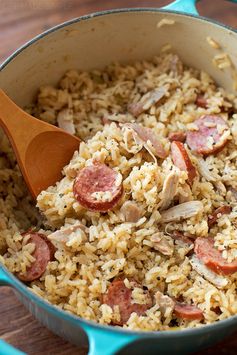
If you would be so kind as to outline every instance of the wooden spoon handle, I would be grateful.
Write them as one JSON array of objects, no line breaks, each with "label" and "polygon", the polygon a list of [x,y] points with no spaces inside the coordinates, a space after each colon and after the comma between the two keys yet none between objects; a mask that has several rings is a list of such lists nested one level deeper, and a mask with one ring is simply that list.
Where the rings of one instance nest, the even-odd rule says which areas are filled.
[{"label": "wooden spoon handle", "polygon": [[29,142],[36,136],[40,133],[46,131],[46,130],[51,131],[55,128],[48,124],[47,123],[43,126],[38,119],[34,118],[28,114],[19,107],[6,95],[2,89],[0,89],[0,123],[11,142],[13,146],[17,145],[17,149],[21,155],[27,147]]},{"label": "wooden spoon handle", "polygon": [[25,112],[20,108],[0,89],[0,126],[2,126],[10,141],[15,152],[18,163],[31,194],[35,197],[43,190],[49,186],[55,184],[61,177],[61,171],[71,158],[74,151],[79,148],[80,140],[57,127],[51,125],[35,118]]}]

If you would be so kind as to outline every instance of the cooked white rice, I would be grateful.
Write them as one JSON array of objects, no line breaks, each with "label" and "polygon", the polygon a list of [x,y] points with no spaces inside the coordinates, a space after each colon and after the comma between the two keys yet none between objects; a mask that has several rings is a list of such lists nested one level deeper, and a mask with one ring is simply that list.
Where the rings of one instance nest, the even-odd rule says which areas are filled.
[{"label": "cooked white rice", "polygon": [[[31,114],[55,125],[58,117],[65,117],[66,128],[75,132],[83,141],[71,161],[63,170],[64,178],[38,196],[37,205],[42,214],[35,208],[27,191],[13,154],[5,137],[0,141],[0,215],[0,259],[12,273],[24,272],[31,265],[34,246],[20,234],[32,226],[47,235],[54,231],[76,225],[79,221],[87,228],[74,230],[62,241],[56,241],[57,250],[54,261],[49,262],[46,270],[42,277],[29,285],[32,291],[63,309],[84,318],[107,324],[120,319],[119,309],[101,303],[101,295],[106,293],[113,278],[124,274],[127,288],[131,279],[135,279],[153,295],[158,291],[198,307],[204,312],[204,321],[175,319],[169,310],[163,315],[155,299],[152,307],[142,316],[132,313],[124,328],[144,330],[161,330],[175,327],[196,327],[229,317],[237,313],[236,273],[226,276],[227,286],[219,288],[195,271],[191,264],[187,246],[173,242],[172,233],[177,230],[196,237],[206,237],[208,233],[208,216],[215,208],[227,203],[232,207],[232,212],[219,218],[209,234],[215,241],[215,245],[229,262],[237,259],[236,202],[228,187],[237,188],[237,115],[232,113],[237,110],[237,98],[216,85],[208,74],[183,66],[175,54],[164,54],[149,61],[137,62],[132,65],[111,64],[104,71],[80,72],[73,70],[67,72],[56,87],[41,87],[36,102],[28,109]],[[170,132],[183,130],[202,114],[216,114],[228,121],[232,132],[229,142],[219,154],[208,156],[204,161],[188,151],[199,174],[190,190],[187,184],[187,173],[175,168],[169,155],[162,161],[151,156],[147,150],[140,150],[125,128],[114,123],[103,125],[103,118],[118,117],[126,122],[134,121],[152,129],[169,154],[170,144],[167,137]],[[72,190],[75,176],[80,169],[91,164],[93,160],[104,163],[122,175],[124,193],[117,206],[107,213],[92,212],[83,208],[75,198]],[[160,207],[165,196],[162,191],[166,177],[173,168],[179,176],[175,200],[201,201],[202,207],[197,214],[184,220],[167,223],[162,222]],[[127,104],[139,102],[146,93],[161,87],[165,88],[166,96],[136,117],[126,112]],[[134,200],[142,212],[137,223],[126,222],[120,209],[126,200]],[[154,235],[165,240],[169,255],[165,255],[155,248]],[[139,287],[132,290],[133,301],[142,305],[144,296]],[[197,94],[204,94],[209,108],[196,107]]]}]

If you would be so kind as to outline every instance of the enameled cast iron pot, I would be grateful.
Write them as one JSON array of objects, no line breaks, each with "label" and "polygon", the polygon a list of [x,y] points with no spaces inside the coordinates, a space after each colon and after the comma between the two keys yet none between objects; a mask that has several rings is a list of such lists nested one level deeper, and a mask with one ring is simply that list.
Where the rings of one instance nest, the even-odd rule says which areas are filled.
[{"label": "enameled cast iron pot", "polygon": [[[195,0],[178,0],[162,9],[151,8],[135,9],[124,9],[101,12],[78,18],[57,26],[38,36],[19,49],[3,63],[0,69],[0,87],[4,89],[16,103],[23,107],[31,102],[38,88],[42,85],[56,83],[66,70],[74,68],[85,70],[96,68],[102,68],[113,61],[124,63],[142,59],[148,59],[159,53],[161,47],[169,42],[185,63],[194,67],[205,70],[222,86],[229,91],[233,90],[232,81],[230,70],[220,71],[212,65],[212,57],[219,52],[209,46],[205,37],[210,36],[220,43],[221,47],[231,58],[237,68],[237,32],[232,29],[210,20],[199,16],[195,7]],[[28,288],[2,266],[0,266],[0,285],[6,285],[14,288],[20,300],[37,319],[56,334],[79,346],[86,345],[89,341],[89,355],[110,355],[119,352],[133,354],[185,354],[202,349],[215,342],[220,340],[237,329],[237,316],[200,328],[178,331],[136,332],[100,325],[80,318],[59,309],[33,294]],[[0,340],[0,354],[9,355],[23,354]],[[158,29],[157,24],[160,20],[167,17],[175,21],[175,26],[165,26]]]}]

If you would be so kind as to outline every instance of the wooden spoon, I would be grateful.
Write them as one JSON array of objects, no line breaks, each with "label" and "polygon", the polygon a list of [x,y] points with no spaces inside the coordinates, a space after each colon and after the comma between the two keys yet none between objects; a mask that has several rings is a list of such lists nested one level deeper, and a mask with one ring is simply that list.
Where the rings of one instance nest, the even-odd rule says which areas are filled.
[{"label": "wooden spoon", "polygon": [[78,150],[80,142],[78,138],[54,126],[33,117],[25,112],[20,108],[0,89],[0,124],[9,138],[11,144],[16,155],[17,161],[29,190],[34,198],[43,190],[56,183],[61,177],[62,168],[69,162],[75,150]]}]

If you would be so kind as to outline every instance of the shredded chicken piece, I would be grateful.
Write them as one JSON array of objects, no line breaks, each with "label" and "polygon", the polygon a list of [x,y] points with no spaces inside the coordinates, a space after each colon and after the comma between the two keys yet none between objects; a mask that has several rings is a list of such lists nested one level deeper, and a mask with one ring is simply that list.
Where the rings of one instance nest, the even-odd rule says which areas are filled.
[{"label": "shredded chicken piece", "polygon": [[144,147],[149,154],[150,154],[153,159],[156,164],[157,162],[157,160],[155,154],[153,153],[154,151],[154,149],[150,143],[149,141],[148,143],[144,143]]},{"label": "shredded chicken piece", "polygon": [[123,123],[130,122],[132,120],[132,116],[128,114],[116,113],[112,113],[114,114],[106,115],[108,116],[102,118],[102,119],[103,124],[110,124],[112,122]]},{"label": "shredded chicken piece", "polygon": [[214,181],[214,184],[217,190],[221,195],[225,196],[226,192],[226,188],[224,184],[220,181],[216,181],[215,183]]},{"label": "shredded chicken piece", "polygon": [[85,234],[86,228],[83,224],[79,223],[77,223],[77,224],[65,227],[62,227],[61,229],[54,232],[47,236],[48,239],[53,242],[65,243],[68,241],[68,237],[73,233],[79,229],[82,230],[83,234],[84,232]]},{"label": "shredded chicken piece", "polygon": [[191,238],[184,235],[182,232],[178,231],[174,231],[172,235],[171,233],[171,237],[175,240],[175,242],[181,246],[186,247],[191,247],[192,250],[194,248],[194,244]]},{"label": "shredded chicken piece", "polygon": [[161,213],[162,222],[167,222],[178,221],[181,219],[186,219],[196,215],[197,214],[203,210],[203,204],[199,201],[189,201],[191,202],[186,202],[173,207]]},{"label": "shredded chicken piece", "polygon": [[143,105],[144,104],[140,102],[139,102],[134,103],[136,102],[128,104],[127,108],[128,112],[130,112],[133,116],[137,118],[140,114],[144,112]]},{"label": "shredded chicken piece", "polygon": [[[123,136],[124,136],[125,148],[129,153],[135,154],[139,152],[144,146],[144,142],[132,128],[130,125],[131,124],[125,124],[122,126]],[[131,140],[135,142],[135,145],[130,146],[129,142],[131,141]],[[155,161],[156,163],[156,159],[154,156]]]},{"label": "shredded chicken piece", "polygon": [[155,300],[155,302],[159,305],[160,311],[163,316],[164,314],[166,318],[167,317],[172,314],[175,304],[175,303],[172,298],[166,295],[165,295],[159,291],[157,291],[154,296]]},{"label": "shredded chicken piece", "polygon": [[137,117],[143,112],[149,110],[152,106],[156,104],[166,95],[167,91],[165,87],[160,87],[150,91],[144,95],[143,96],[139,102],[134,103],[130,103],[127,108],[130,113],[135,117]]},{"label": "shredded chicken piece", "polygon": [[178,195],[179,197],[179,204],[180,204],[194,200],[193,199],[193,197],[191,189],[189,185],[185,182],[186,183],[182,184],[182,192],[180,191]]},{"label": "shredded chicken piece", "polygon": [[158,103],[166,94],[167,90],[163,87],[158,87],[160,88],[155,89],[144,95],[143,100],[143,108],[145,111],[149,109],[154,105]]},{"label": "shredded chicken piece", "polygon": [[201,158],[197,158],[196,161],[198,169],[199,172],[201,176],[202,176],[208,181],[212,182],[216,181],[216,179],[213,175],[209,169],[208,165],[205,160]]},{"label": "shredded chicken piece", "polygon": [[207,267],[205,265],[201,260],[200,261],[196,255],[193,255],[190,260],[190,263],[193,269],[199,274],[207,280],[216,286],[216,287],[221,289],[225,287],[228,283],[228,279],[223,276],[217,274]]},{"label": "shredded chicken piece", "polygon": [[231,186],[229,186],[228,189],[228,191],[230,191],[235,201],[236,200],[237,202],[237,190]]},{"label": "shredded chicken piece", "polygon": [[158,157],[164,159],[167,157],[167,154],[163,147],[158,138],[155,134],[152,129],[139,125],[135,123],[133,123],[129,125],[131,129],[132,129],[136,132],[138,136],[144,143],[144,147],[147,149],[148,145],[150,149],[152,149],[153,154]]},{"label": "shredded chicken piece", "polygon": [[[163,159],[167,156],[167,154],[162,145],[157,138],[152,129],[144,127],[135,123],[127,123],[122,126],[123,134],[124,132],[125,149],[129,152],[135,154],[141,150],[144,147],[152,157],[156,164],[156,156]],[[129,140],[132,138],[137,145],[129,149]]]},{"label": "shredded chicken piece", "polygon": [[[182,248],[184,255],[188,254],[190,252],[194,249],[194,244],[192,240],[184,235],[180,232],[179,231],[175,231],[172,237],[174,238],[176,248]],[[176,258],[176,260],[182,260],[182,258],[179,253],[177,253]]]},{"label": "shredded chicken piece", "polygon": [[141,207],[138,206],[136,202],[132,201],[126,201],[122,206],[120,210],[123,215],[126,222],[130,222],[135,223],[143,216],[143,212],[141,208]]},{"label": "shredded chicken piece", "polygon": [[64,130],[70,134],[75,134],[75,127],[73,121],[73,115],[71,110],[69,109],[64,109],[59,112],[57,117],[57,121],[59,128],[63,129]]},{"label": "shredded chicken piece", "polygon": [[152,238],[150,239],[153,244],[153,248],[163,254],[163,255],[170,256],[173,254],[174,250],[174,244],[172,238],[163,235],[159,233],[156,233],[150,237]]},{"label": "shredded chicken piece", "polygon": [[167,209],[173,200],[174,196],[176,195],[179,181],[179,174],[175,171],[171,171],[166,178],[164,182],[163,188],[161,194],[161,201],[159,205],[159,209],[162,210],[163,210]]}]

